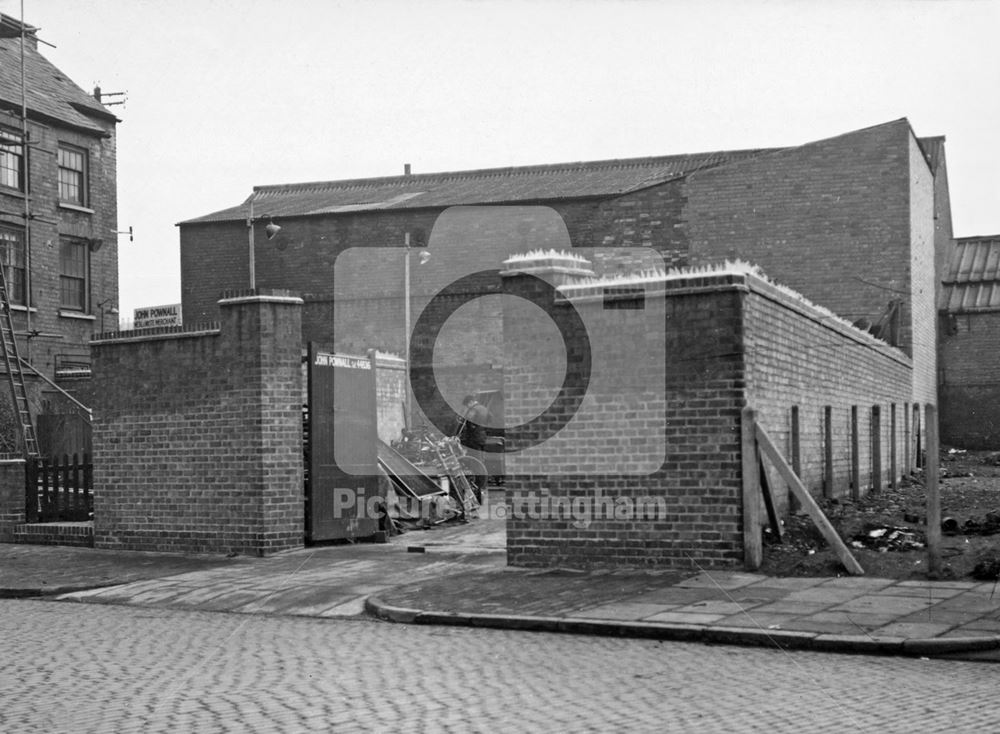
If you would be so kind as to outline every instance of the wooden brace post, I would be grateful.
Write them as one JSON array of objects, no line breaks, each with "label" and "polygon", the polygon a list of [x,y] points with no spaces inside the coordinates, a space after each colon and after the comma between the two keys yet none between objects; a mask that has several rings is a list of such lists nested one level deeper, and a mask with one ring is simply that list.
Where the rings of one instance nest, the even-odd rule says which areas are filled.
[{"label": "wooden brace post", "polygon": [[[828,519],[797,476],[782,456],[764,429],[760,426],[755,424],[756,441],[763,453],[773,464],[819,529],[827,542],[834,550],[841,562],[851,575],[864,575],[864,571]],[[746,478],[744,478],[744,509],[746,506]],[[756,456],[755,452],[751,451],[750,456]],[[746,465],[746,458],[744,458],[744,468]]]}]

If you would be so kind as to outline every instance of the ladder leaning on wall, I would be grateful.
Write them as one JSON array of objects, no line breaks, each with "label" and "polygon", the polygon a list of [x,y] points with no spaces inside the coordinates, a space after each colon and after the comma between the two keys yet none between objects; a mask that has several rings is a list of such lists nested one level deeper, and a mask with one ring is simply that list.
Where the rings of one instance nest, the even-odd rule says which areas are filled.
[{"label": "ladder leaning on wall", "polygon": [[31,417],[20,358],[17,349],[4,268],[0,264],[0,333],[0,348],[13,400],[15,411],[18,415],[17,422],[19,423],[25,459],[37,458],[39,454],[37,439]]}]

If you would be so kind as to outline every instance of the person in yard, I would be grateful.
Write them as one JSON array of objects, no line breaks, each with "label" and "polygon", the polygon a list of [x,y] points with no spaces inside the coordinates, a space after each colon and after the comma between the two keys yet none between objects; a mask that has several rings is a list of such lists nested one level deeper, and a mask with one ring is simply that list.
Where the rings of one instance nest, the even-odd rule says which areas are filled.
[{"label": "person in yard", "polygon": [[486,429],[489,413],[488,409],[477,401],[473,395],[467,395],[463,400],[463,405],[465,409],[460,426],[459,437],[463,445],[470,449],[481,452],[485,448],[487,437]]}]

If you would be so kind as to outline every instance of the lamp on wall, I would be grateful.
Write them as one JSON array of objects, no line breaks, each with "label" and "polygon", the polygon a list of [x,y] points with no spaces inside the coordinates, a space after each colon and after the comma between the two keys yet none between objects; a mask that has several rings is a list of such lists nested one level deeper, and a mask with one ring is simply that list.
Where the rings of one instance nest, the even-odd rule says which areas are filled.
[{"label": "lamp on wall", "polygon": [[271,215],[267,215],[257,218],[254,215],[254,203],[256,196],[255,191],[249,199],[249,213],[247,221],[248,231],[249,265],[249,271],[250,289],[252,290],[256,288],[255,265],[254,225],[259,219],[263,219],[268,222],[264,228],[266,239],[269,241],[275,238],[282,228],[278,225],[273,223]]},{"label": "lamp on wall", "polygon": [[265,227],[266,240],[272,240],[278,233],[282,228],[278,225],[274,224],[270,216],[266,216],[268,223]]},{"label": "lamp on wall", "polygon": [[104,320],[105,313],[112,315],[118,315],[119,313],[118,309],[113,306],[107,309],[104,308],[115,301],[112,296],[96,304],[100,311],[100,315],[101,333],[104,333],[105,323],[105,318]]}]

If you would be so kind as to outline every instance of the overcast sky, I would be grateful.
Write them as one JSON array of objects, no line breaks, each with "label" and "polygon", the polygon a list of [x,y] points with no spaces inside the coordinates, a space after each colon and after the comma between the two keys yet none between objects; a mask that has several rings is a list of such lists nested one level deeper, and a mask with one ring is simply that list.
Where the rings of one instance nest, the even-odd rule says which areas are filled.
[{"label": "overcast sky", "polygon": [[[98,82],[105,92],[128,91],[126,105],[112,108],[122,120],[118,128],[119,229],[135,228],[135,243],[120,238],[121,308],[125,316],[135,307],[180,301],[178,230],[174,223],[240,203],[256,185],[401,174],[404,162],[421,172],[698,152],[721,149],[796,145],[907,116],[918,136],[945,135],[956,236],[1000,233],[1000,64],[995,47],[1000,30],[1000,3],[989,0],[662,0],[553,0],[508,2],[267,0],[24,0],[24,16],[54,48],[41,47],[48,58],[88,92]],[[22,0],[0,0],[0,12],[20,18]]]}]

